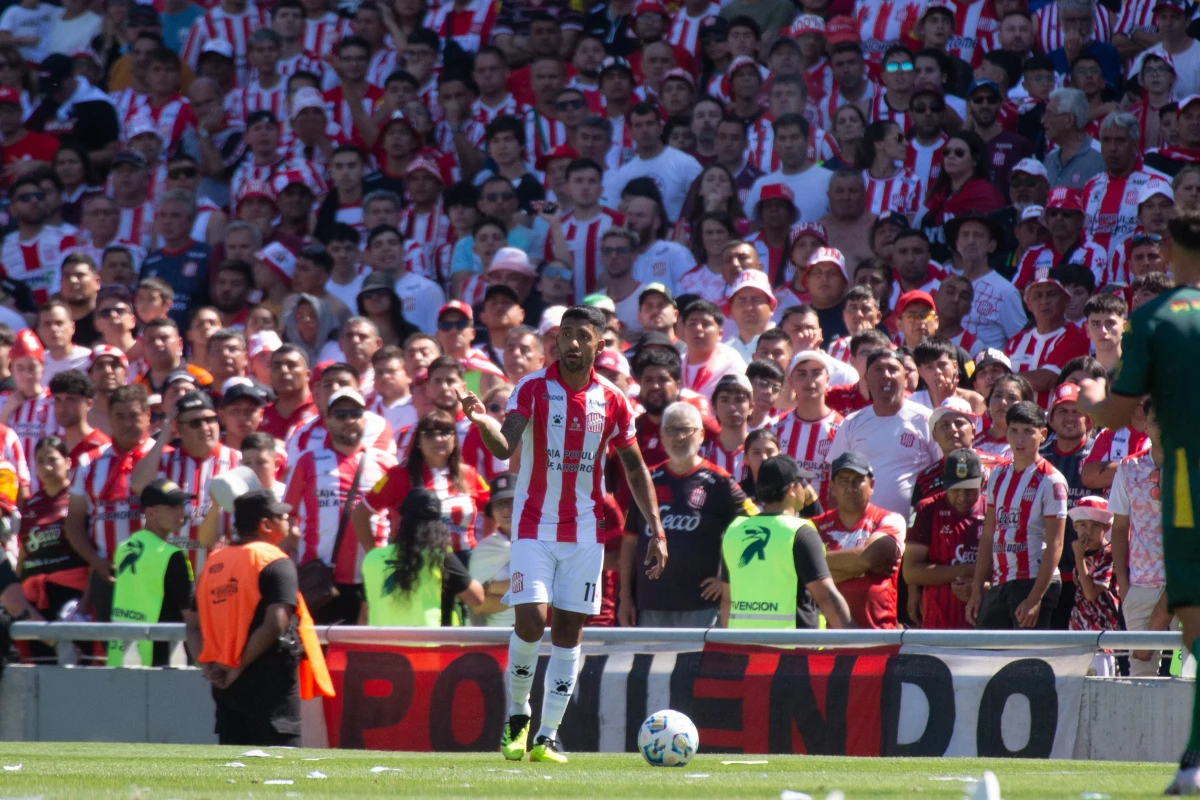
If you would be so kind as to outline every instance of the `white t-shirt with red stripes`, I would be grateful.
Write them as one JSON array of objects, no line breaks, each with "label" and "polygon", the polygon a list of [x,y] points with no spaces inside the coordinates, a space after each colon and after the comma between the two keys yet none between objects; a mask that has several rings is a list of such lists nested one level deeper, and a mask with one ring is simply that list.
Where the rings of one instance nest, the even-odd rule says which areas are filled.
[{"label": "white t-shirt with red stripes", "polygon": [[721,9],[721,5],[717,3],[711,3],[698,17],[691,16],[686,8],[682,4],[675,13],[668,36],[668,43],[675,47],[681,47],[690,53],[699,53],[698,37],[704,20],[717,17]]},{"label": "white t-shirt with red stripes", "polygon": [[37,492],[41,488],[37,478],[34,451],[37,443],[42,437],[58,432],[59,426],[54,415],[53,400],[47,387],[40,395],[22,401],[9,420],[9,426],[19,439],[26,458],[28,471],[30,476],[31,493]]},{"label": "white t-shirt with red stripes", "polygon": [[995,467],[987,485],[986,502],[995,512],[995,529],[993,534],[992,575],[993,587],[1012,580],[1037,578],[1045,546],[1045,517],[1066,519],[1068,507],[1068,487],[1066,479],[1046,460],[1039,455],[1033,463],[1019,473],[1011,462]]},{"label": "white t-shirt with red stripes", "polygon": [[940,175],[943,156],[942,149],[948,139],[944,134],[939,134],[938,138],[930,145],[923,145],[914,138],[909,140],[904,163],[904,169],[911,172],[921,181],[922,193],[920,200],[923,203],[928,193],[930,185]]},{"label": "white t-shirt with red stripes", "polygon": [[[91,539],[99,556],[106,559],[111,558],[118,547],[143,525],[139,497],[130,494],[129,483],[135,464],[152,449],[154,442],[148,438],[132,451],[118,451],[115,445],[110,445],[91,463],[77,470],[71,493],[86,500]],[[23,454],[20,463],[24,463]]]},{"label": "white t-shirt with red stripes", "polygon": [[522,448],[512,523],[517,538],[554,542],[591,544],[603,542],[604,467],[609,443],[621,449],[636,443],[633,408],[623,392],[593,371],[587,384],[577,391],[563,383],[557,363],[524,377],[510,396],[507,413],[517,412],[528,420],[522,438]]},{"label": "white t-shirt with red stripes", "polygon": [[0,243],[0,275],[11,278],[23,284],[32,292],[35,303],[39,305],[46,303],[54,293],[59,292],[61,277],[60,267],[63,257],[76,246],[75,237],[46,226],[30,240],[21,240],[19,230],[11,231]]},{"label": "white t-shirt with red stripes", "polygon": [[[1063,327],[1044,334],[1038,332],[1036,326],[1022,331],[1009,341],[1004,352],[1009,356],[1013,371],[1017,373],[1046,369],[1058,373],[1067,362],[1074,358],[1088,353],[1090,344],[1085,332],[1070,322]],[[1052,394],[1049,390],[1036,393],[1035,400],[1041,407],[1048,409]]]},{"label": "white t-shirt with red stripes", "polygon": [[[1057,3],[1049,3],[1037,11],[1034,16],[1034,23],[1039,50],[1045,54],[1064,46],[1064,37]],[[1093,38],[1097,41],[1105,43],[1110,42],[1112,30],[1111,18],[1107,9],[1096,3],[1094,18]]]},{"label": "white t-shirt with red stripes", "polygon": [[1131,237],[1138,224],[1137,219],[1138,197],[1149,182],[1164,180],[1160,176],[1136,169],[1122,178],[1111,178],[1107,172],[1101,172],[1086,183],[1083,190],[1086,232],[1093,240],[1105,248],[1111,262],[1114,251],[1127,239]]},{"label": "white t-shirt with red stripes", "polygon": [[[194,459],[182,447],[165,449],[160,460],[159,475],[173,481],[187,493],[195,495],[195,499],[187,503],[183,526],[179,531],[167,537],[167,542],[186,551],[194,571],[202,569],[207,552],[200,546],[198,539],[200,525],[212,506],[209,488],[212,479],[240,466],[241,453],[220,443],[206,458]],[[231,527],[232,518],[230,514],[222,513],[218,522],[219,528],[223,534]]]},{"label": "white t-shirt with red stripes", "polygon": [[305,53],[312,54],[319,57],[324,57],[333,53],[336,46],[343,38],[355,34],[350,20],[331,12],[327,12],[320,19],[305,18],[305,28],[302,39],[302,48]]},{"label": "white t-shirt with red stripes", "polygon": [[230,14],[219,5],[210,9],[199,19],[193,23],[182,53],[183,58],[193,70],[198,70],[199,58],[205,44],[213,40],[222,39],[232,44],[238,77],[238,84],[245,85],[249,79],[249,68],[247,59],[249,40],[255,30],[270,27],[267,13],[252,3],[241,14]]},{"label": "white t-shirt with red stripes", "polygon": [[[573,210],[562,216],[562,229],[573,258],[573,278],[576,300],[596,291],[597,282],[604,270],[600,259],[601,240],[605,232],[613,226],[623,224],[623,215],[602,206],[597,215],[586,221],[578,221]],[[553,241],[547,236],[543,258],[547,260],[553,259]]]},{"label": "white t-shirt with red stripes", "polygon": [[920,16],[926,5],[926,0],[855,0],[855,15],[864,54],[868,60],[878,63],[882,61],[884,53],[888,47],[907,39],[919,20]]},{"label": "white t-shirt with red stripes", "polygon": [[845,418],[840,413],[831,410],[826,416],[814,421],[803,420],[794,412],[790,413],[774,425],[773,431],[779,440],[781,453],[790,456],[803,468],[817,473],[816,489],[823,505],[827,502],[830,473],[828,454],[836,433]]},{"label": "white t-shirt with red stripes", "polygon": [[901,213],[912,220],[920,209],[925,191],[920,179],[911,171],[902,169],[890,178],[877,178],[871,175],[869,170],[862,170],[866,189],[866,204],[868,212],[877,215],[892,211]]},{"label": "white t-shirt with red stripes", "polygon": [[744,477],[744,461],[745,453],[744,444],[740,445],[733,451],[726,450],[716,438],[701,445],[699,452],[699,456],[731,475],[735,481],[741,481]]}]

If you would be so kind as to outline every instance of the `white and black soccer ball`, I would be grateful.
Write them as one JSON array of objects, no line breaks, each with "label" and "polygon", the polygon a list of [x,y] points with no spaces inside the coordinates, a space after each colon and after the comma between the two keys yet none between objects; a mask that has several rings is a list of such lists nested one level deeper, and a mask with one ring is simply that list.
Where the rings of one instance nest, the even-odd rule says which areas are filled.
[{"label": "white and black soccer ball", "polygon": [[638,735],[638,750],[651,766],[685,766],[698,751],[699,741],[698,731],[692,721],[685,715],[677,711],[666,709],[653,714],[643,722]]}]

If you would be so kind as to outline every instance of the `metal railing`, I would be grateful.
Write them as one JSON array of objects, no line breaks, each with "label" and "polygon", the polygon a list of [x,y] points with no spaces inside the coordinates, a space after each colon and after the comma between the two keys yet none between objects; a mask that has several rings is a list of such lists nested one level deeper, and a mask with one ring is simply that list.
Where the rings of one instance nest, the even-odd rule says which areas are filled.
[{"label": "metal railing", "polygon": [[[595,646],[633,646],[725,644],[815,648],[824,647],[863,648],[875,647],[918,646],[947,648],[1020,650],[1092,647],[1097,650],[1169,650],[1183,647],[1179,632],[1089,632],[1032,630],[1028,631],[932,630],[798,630],[609,628],[598,627],[584,629],[584,648]],[[321,643],[384,645],[506,645],[510,639],[510,628],[417,628],[348,626],[318,626],[316,630]],[[183,623],[154,624],[75,622],[20,622],[12,624],[11,635],[16,640],[70,641],[183,641],[186,635]]]}]

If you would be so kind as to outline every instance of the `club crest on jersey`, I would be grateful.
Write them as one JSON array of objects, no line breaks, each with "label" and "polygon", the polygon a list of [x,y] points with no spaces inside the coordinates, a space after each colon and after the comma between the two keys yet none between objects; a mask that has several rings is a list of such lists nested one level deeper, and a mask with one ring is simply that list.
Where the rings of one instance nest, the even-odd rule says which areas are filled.
[{"label": "club crest on jersey", "polygon": [[1053,483],[1053,495],[1056,500],[1067,500],[1067,488],[1065,485],[1058,483]]},{"label": "club crest on jersey", "polygon": [[1022,496],[1022,502],[1033,502],[1036,496],[1037,490],[1033,487],[1028,487],[1024,492]]},{"label": "club crest on jersey", "polygon": [[706,496],[705,488],[699,486],[694,488],[689,499],[689,503],[693,508],[698,509],[703,507]]},{"label": "club crest on jersey", "polygon": [[603,413],[589,412],[586,418],[586,427],[588,433],[599,434],[603,431],[605,417]]},{"label": "club crest on jersey", "polygon": [[511,574],[510,585],[510,591],[513,593],[519,593],[523,591],[523,573],[519,572],[515,572]]},{"label": "club crest on jersey", "polygon": [[1133,205],[1137,203],[1138,197],[1138,192],[1135,190],[1131,190],[1126,192],[1124,199],[1124,203],[1127,205]]},{"label": "club crest on jersey", "polygon": [[183,266],[181,271],[184,277],[195,277],[199,269],[199,264],[195,261],[188,261]]},{"label": "club crest on jersey", "polygon": [[901,433],[900,440],[901,445],[907,448],[910,448],[914,446],[916,439],[915,433]]},{"label": "club crest on jersey", "polygon": [[823,439],[818,442],[817,448],[819,453],[823,456],[827,455],[832,442],[832,439]]}]

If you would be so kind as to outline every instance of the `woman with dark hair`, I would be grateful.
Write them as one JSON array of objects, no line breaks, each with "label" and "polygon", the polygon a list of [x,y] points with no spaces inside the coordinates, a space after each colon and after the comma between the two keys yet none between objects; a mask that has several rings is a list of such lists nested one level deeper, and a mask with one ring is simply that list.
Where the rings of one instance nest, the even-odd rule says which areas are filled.
[{"label": "woman with dark hair", "polygon": [[97,178],[87,153],[81,146],[68,142],[60,145],[51,162],[51,167],[63,185],[62,194],[63,200],[62,213],[64,221],[77,226],[81,223],[83,200],[87,195],[104,192]]},{"label": "woman with dark hair", "polygon": [[680,216],[674,227],[672,239],[692,249],[700,259],[693,236],[701,215],[720,213],[727,215],[738,224],[739,237],[749,232],[750,226],[738,195],[733,176],[725,166],[713,163],[704,168],[691,185],[685,197]]},{"label": "woman with dark hair", "polygon": [[923,188],[915,173],[903,167],[907,151],[908,141],[899,125],[892,121],[881,120],[872,123],[865,129],[859,149],[857,166],[862,169],[866,192],[866,208],[869,213],[877,215],[892,211],[901,212],[911,221],[919,210]]},{"label": "woman with dark hair", "polygon": [[699,217],[691,243],[691,249],[698,265],[686,272],[679,279],[677,288],[680,295],[693,294],[716,304],[723,303],[733,277],[725,273],[722,254],[729,243],[740,238],[736,224],[728,214],[720,212],[708,212]]},{"label": "woman with dark hair", "polygon": [[392,279],[384,273],[375,272],[367,275],[356,298],[357,314],[371,320],[379,331],[384,345],[400,346],[411,335],[420,331],[404,317],[402,301],[396,293]]},{"label": "woman with dark hair", "polygon": [[450,534],[442,517],[442,503],[436,493],[416,487],[407,493],[399,509],[399,522],[388,546],[371,550],[363,559],[362,566],[364,598],[358,623],[374,626],[433,627],[451,624],[453,599],[457,597],[474,610],[480,609],[486,598],[482,585],[471,577],[462,561],[449,550]]},{"label": "woman with dark hair", "polygon": [[948,139],[942,150],[943,157],[942,170],[929,188],[925,205],[926,211],[919,225],[929,237],[933,257],[940,261],[947,259],[952,249],[952,243],[945,242],[944,225],[948,219],[970,213],[986,215],[1006,205],[1002,193],[992,184],[985,146],[981,138],[972,131],[961,131]]},{"label": "woman with dark hair", "polygon": [[1069,382],[1078,384],[1082,379],[1103,380],[1108,380],[1108,371],[1098,359],[1090,355],[1084,355],[1069,360],[1064,366],[1056,382],[1056,387]]},{"label": "woman with dark hair", "polygon": [[776,434],[770,428],[760,428],[749,433],[744,444],[744,466],[747,477],[741,482],[740,486],[749,498],[755,499],[755,483],[757,479],[758,471],[764,461],[781,453],[780,443]]},{"label": "woman with dark hair", "polygon": [[[69,449],[65,441],[56,436],[45,436],[34,445],[34,460],[39,490],[20,504],[18,571],[26,599],[47,619],[54,620],[67,602],[81,598],[87,583],[88,565],[69,544],[65,534],[65,521],[69,505],[70,463]],[[6,515],[14,511],[7,499],[0,499],[0,511]],[[53,651],[43,646],[31,648],[37,653],[43,651],[52,656]]]},{"label": "woman with dark hair", "polygon": [[838,147],[837,156],[821,165],[832,171],[844,168],[852,168],[857,163],[862,139],[868,123],[866,115],[855,104],[849,103],[840,107],[834,114],[831,121],[831,133]]},{"label": "woman with dark hair", "polygon": [[1000,376],[992,385],[987,397],[987,413],[990,423],[986,429],[976,437],[973,446],[975,450],[1004,459],[1011,459],[1011,450],[1007,440],[1007,428],[1006,415],[1009,408],[1023,401],[1033,401],[1035,395],[1032,388],[1025,378],[1015,374]]}]

